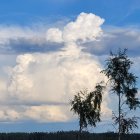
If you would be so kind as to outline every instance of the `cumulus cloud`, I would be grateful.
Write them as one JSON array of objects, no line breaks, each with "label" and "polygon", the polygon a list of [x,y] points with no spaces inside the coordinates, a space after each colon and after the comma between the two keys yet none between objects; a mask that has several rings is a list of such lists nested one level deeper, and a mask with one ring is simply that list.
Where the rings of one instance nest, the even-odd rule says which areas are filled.
[{"label": "cumulus cloud", "polygon": [[103,24],[104,20],[105,19],[100,18],[100,17],[95,15],[91,13],[90,14],[82,13],[77,17],[77,18],[75,22],[71,22],[69,23],[64,27],[63,36],[65,42],[69,42],[81,40],[84,42],[89,40],[91,40],[89,41],[94,40],[101,35],[102,31],[101,27],[99,27]]},{"label": "cumulus cloud", "polygon": [[[139,29],[130,27],[124,28],[111,27],[107,28],[104,27],[104,35],[101,26],[105,20],[93,14],[82,13],[73,21],[68,23],[60,28],[48,28],[43,27],[43,29],[24,28],[18,27],[8,27],[0,28],[0,43],[1,53],[4,52],[7,54],[16,52],[17,54],[13,56],[7,55],[6,62],[4,56],[1,55],[0,64],[2,67],[1,72],[4,70],[10,74],[5,78],[6,74],[5,73],[0,76],[2,80],[0,81],[1,101],[0,106],[1,110],[0,115],[0,121],[9,121],[32,120],[40,122],[48,122],[67,121],[72,120],[74,116],[70,111],[69,101],[73,98],[73,95],[80,90],[87,88],[89,91],[94,89],[95,84],[106,79],[100,72],[102,67],[100,60],[105,58],[104,55],[108,54],[109,49],[113,50],[114,49],[125,47],[129,48],[131,54],[137,53],[137,60],[139,60],[139,37],[140,33]],[[108,106],[110,102],[108,93],[105,93],[102,108],[102,114],[104,118],[109,118],[111,111]],[[137,62],[135,71],[138,73],[139,63]],[[8,84],[6,83],[9,75]],[[8,92],[6,89],[8,86]]]},{"label": "cumulus cloud", "polygon": [[[89,54],[85,53],[79,53],[78,56],[73,54],[73,52],[70,56],[70,53],[66,51],[63,52],[59,51],[61,52],[57,52],[49,54],[27,54],[21,55],[17,57],[17,64],[12,70],[11,80],[8,88],[10,96],[15,97],[18,101],[19,102],[33,103],[40,102],[40,104],[47,104],[49,105],[52,101],[52,104],[62,104],[62,106],[70,104],[69,103],[70,99],[72,99],[74,94],[80,90],[83,89],[87,88],[90,90],[94,90],[94,87],[98,81],[99,82],[105,79],[101,73],[100,75],[101,67],[101,66],[96,57],[92,58]],[[62,107],[58,107],[60,111],[61,109],[61,114],[65,116],[67,119],[71,119],[69,114],[69,110],[67,108],[67,113],[63,111]],[[104,102],[103,109],[104,114],[108,114],[107,104],[105,103]],[[55,112],[52,107],[52,112],[56,113]],[[46,121],[48,121],[47,116],[46,117]],[[96,76],[94,75],[98,75],[98,77]],[[55,122],[55,117],[54,120]]]},{"label": "cumulus cloud", "polygon": [[56,28],[51,28],[50,30],[49,28],[46,34],[46,40],[52,42],[52,41],[55,42],[59,43],[63,42],[62,35],[62,31],[60,29]]},{"label": "cumulus cloud", "polygon": [[[6,80],[0,82],[0,86],[1,96],[4,101],[0,103],[1,110],[0,115],[0,120],[7,120],[11,121],[22,120],[33,120],[41,122],[47,122],[68,121],[73,119],[73,115],[70,111],[69,101],[73,98],[73,95],[80,90],[87,88],[89,91],[94,90],[94,86],[99,82],[106,79],[100,72],[102,69],[101,59],[104,59],[109,50],[125,47],[129,48],[130,52],[137,52],[138,56],[139,48],[139,36],[140,34],[139,29],[127,28],[104,28],[104,34],[101,26],[105,20],[93,14],[82,13],[73,21],[68,23],[60,28],[52,28],[40,30],[36,30],[28,28],[18,29],[16,34],[12,28],[4,29],[0,28],[4,35],[2,39],[2,32],[0,38],[1,48],[6,47],[7,54],[11,51],[17,52],[17,58],[13,57],[15,61],[10,63],[11,66],[6,67],[2,62],[0,63],[8,73],[9,78],[7,86],[8,86],[8,91],[6,91]],[[105,118],[110,117],[111,111],[108,105],[110,102],[108,93],[105,93],[102,108],[102,113]],[[7,61],[11,61],[12,56],[8,56]],[[11,32],[14,32],[12,37]],[[139,62],[136,66],[139,67]]]},{"label": "cumulus cloud", "polygon": [[89,41],[94,40],[99,37],[102,33],[101,26],[105,20],[91,13],[90,14],[82,13],[77,17],[75,21],[67,23],[67,24],[62,27],[58,28],[57,27],[53,28],[48,28],[47,25],[29,27],[13,26],[6,26],[0,25],[0,54],[6,53],[7,54],[24,53],[31,52],[29,53],[38,52],[42,52],[57,51],[65,46],[62,44],[64,43],[80,41],[85,42]]},{"label": "cumulus cloud", "polygon": [[[93,14],[80,13],[76,20],[65,25],[63,29],[53,28],[48,29],[45,38],[47,42],[51,42],[59,44],[62,43],[64,47],[57,51],[42,53],[29,53],[18,55],[16,59],[16,64],[14,67],[10,67],[8,73],[9,71],[10,79],[8,85],[8,95],[11,100],[12,98],[11,105],[13,106],[17,104],[19,107],[13,109],[17,112],[13,111],[13,115],[20,119],[32,119],[40,122],[59,121],[67,121],[72,119],[74,117],[70,111],[70,107],[69,102],[73,97],[73,95],[77,92],[86,88],[90,91],[94,90],[94,86],[99,82],[106,79],[100,72],[102,68],[97,56],[82,51],[82,46],[80,46],[79,42],[86,42],[95,40],[102,34],[101,26],[104,20],[97,16]],[[108,101],[106,97],[109,96],[105,92],[104,99],[105,99],[102,106],[102,112],[104,116],[108,116],[111,113],[107,103]],[[20,107],[26,105],[26,107]]]},{"label": "cumulus cloud", "polygon": [[59,29],[55,24],[55,28],[48,28],[48,27],[44,25],[35,27],[31,27],[9,26],[4,26],[0,25],[0,54],[11,54],[32,53],[36,52],[45,53],[54,51],[58,51],[65,48],[65,44],[71,43],[74,42],[83,47],[83,51],[94,54],[95,55],[104,55],[108,54],[108,50],[116,50],[119,48],[128,48],[131,55],[136,54],[134,55],[139,55],[139,50],[140,38],[139,40],[140,32],[139,27],[113,27],[109,26],[102,29],[101,26],[105,20],[91,13],[89,14],[85,13],[81,13],[75,20],[64,25],[59,26]]},{"label": "cumulus cloud", "polygon": [[[114,28],[104,29],[104,35],[101,26],[105,20],[93,14],[81,13],[75,21],[67,23],[64,27],[58,28],[51,28],[43,30],[36,30],[28,28],[22,29],[18,27],[0,28],[1,33],[0,36],[0,40],[1,48],[8,54],[11,52],[16,52],[17,56],[8,55],[4,56],[0,55],[0,63],[2,67],[1,71],[0,92],[1,97],[0,108],[1,108],[0,115],[0,121],[13,121],[32,120],[40,122],[54,122],[69,121],[75,118],[70,110],[69,102],[78,91],[87,88],[89,91],[94,90],[94,86],[99,82],[107,79],[99,72],[103,69],[100,60],[105,58],[104,55],[108,54],[108,49],[116,49],[119,41],[119,47],[123,47],[128,46],[130,50],[138,51],[139,37],[139,29],[132,30],[132,28]],[[110,117],[111,113],[109,106],[110,101],[107,91],[104,96],[102,107],[102,113],[103,119]],[[8,74],[1,72],[5,70]],[[139,63],[137,62],[137,67],[139,67]],[[131,44],[134,45],[132,49]]]},{"label": "cumulus cloud", "polygon": [[56,28],[52,28],[47,31],[46,37],[48,41],[56,42],[56,41],[60,42],[64,42],[66,43],[71,42],[75,42],[79,40],[85,42],[89,40],[90,41],[94,40],[102,34],[102,30],[100,26],[103,24],[104,20],[105,19],[99,18],[101,17],[95,15],[91,13],[89,14],[85,13],[81,13],[77,18],[75,21],[71,22],[64,26],[63,30],[61,32],[61,30]]}]

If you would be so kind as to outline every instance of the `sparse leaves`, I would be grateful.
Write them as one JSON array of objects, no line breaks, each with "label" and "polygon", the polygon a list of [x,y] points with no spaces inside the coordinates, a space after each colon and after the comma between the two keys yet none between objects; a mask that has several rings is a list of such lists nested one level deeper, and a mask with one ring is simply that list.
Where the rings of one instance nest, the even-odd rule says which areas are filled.
[{"label": "sparse leaves", "polygon": [[137,90],[136,86],[137,78],[130,70],[133,63],[127,56],[126,53],[127,49],[121,50],[120,48],[117,54],[110,53],[110,56],[106,62],[105,70],[102,71],[108,78],[110,82],[111,86],[111,91],[116,94],[117,94],[119,100],[118,105],[118,117],[114,116],[113,117],[114,122],[115,120],[115,124],[119,124],[119,134],[122,133],[128,133],[133,128],[138,127],[137,125],[137,121],[135,117],[129,118],[124,117],[124,113],[122,111],[122,106],[125,102],[125,106],[127,105],[131,111],[133,109],[135,110],[140,104],[139,99],[136,97],[138,88]]},{"label": "sparse leaves", "polygon": [[[127,118],[125,113],[121,113],[120,118],[120,123],[121,121],[120,125],[121,123],[120,128],[120,133],[123,134],[130,134],[128,133],[133,132],[134,128],[138,128],[137,121],[139,118],[134,116],[135,117],[129,118]],[[114,120],[114,124],[117,125],[119,122],[119,118],[116,116],[115,116],[114,112],[112,118]]]},{"label": "sparse leaves", "polygon": [[87,125],[90,125],[95,127],[97,122],[101,121],[100,120],[100,113],[101,107],[102,97],[104,86],[102,84],[104,83],[99,83],[101,84],[97,84],[94,91],[88,93],[88,91],[86,90],[78,92],[77,95],[75,95],[73,100],[71,102],[71,107],[72,105],[71,109],[74,113],[78,115],[79,119],[80,131],[81,133],[82,129],[87,127]]}]

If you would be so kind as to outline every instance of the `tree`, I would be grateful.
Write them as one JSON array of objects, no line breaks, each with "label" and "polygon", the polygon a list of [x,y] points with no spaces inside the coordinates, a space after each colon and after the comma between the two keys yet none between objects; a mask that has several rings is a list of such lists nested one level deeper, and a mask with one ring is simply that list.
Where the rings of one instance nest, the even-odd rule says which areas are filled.
[{"label": "tree", "polygon": [[101,82],[100,84],[95,85],[95,91],[89,92],[89,94],[87,90],[86,90],[78,92],[77,95],[75,95],[73,100],[70,103],[72,107],[71,108],[72,111],[74,111],[74,113],[78,115],[79,119],[79,125],[80,127],[79,132],[81,133],[83,129],[83,128],[87,128],[88,125],[93,126],[95,127],[97,122],[101,121],[100,120],[100,112],[101,108],[102,96],[104,86],[103,86]]},{"label": "tree", "polygon": [[[131,130],[132,131],[132,133],[134,128],[138,128],[137,121],[138,118],[139,120],[139,117],[135,117],[135,116],[131,118],[127,117],[129,118],[126,118],[126,113],[121,113],[120,118],[120,123],[121,121],[120,126],[121,135],[122,134],[129,134]],[[114,124],[117,125],[119,122],[119,117],[118,117],[113,113],[112,119],[114,120]]]},{"label": "tree", "polygon": [[[118,97],[118,115],[116,123],[118,123],[119,127],[118,129],[119,131],[119,140],[120,140],[120,136],[123,131],[122,130],[122,124],[123,107],[124,105],[129,107],[130,110],[134,110],[138,107],[140,103],[138,99],[137,97],[136,99],[137,92],[136,83],[137,77],[131,72],[130,72],[133,62],[131,61],[130,60],[126,54],[127,49],[121,50],[120,48],[117,54],[110,53],[110,57],[106,60],[105,70],[102,71],[108,78],[110,82],[111,86],[111,91],[117,95]],[[126,120],[127,122],[129,121],[127,120]],[[130,126],[131,122],[129,125]],[[133,125],[132,126],[133,128]]]}]

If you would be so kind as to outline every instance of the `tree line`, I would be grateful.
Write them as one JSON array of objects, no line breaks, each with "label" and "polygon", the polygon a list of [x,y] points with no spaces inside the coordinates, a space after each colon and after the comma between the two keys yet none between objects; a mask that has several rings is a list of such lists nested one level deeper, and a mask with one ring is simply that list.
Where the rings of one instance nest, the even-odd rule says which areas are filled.
[{"label": "tree line", "polygon": [[[49,133],[38,132],[30,133],[0,133],[0,140],[77,140],[79,135],[79,132],[73,131],[65,132],[61,131],[63,132]],[[108,133],[98,133],[100,134],[95,133],[91,133],[83,131],[81,134],[80,139],[81,140],[116,140],[118,139],[118,135],[117,134],[112,132]],[[140,140],[140,134],[127,134],[122,136],[122,140]]]}]

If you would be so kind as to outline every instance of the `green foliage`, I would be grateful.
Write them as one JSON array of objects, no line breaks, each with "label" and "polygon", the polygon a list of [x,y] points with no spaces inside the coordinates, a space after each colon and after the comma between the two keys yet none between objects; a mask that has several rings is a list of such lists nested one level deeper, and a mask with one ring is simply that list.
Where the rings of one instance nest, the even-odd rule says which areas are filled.
[{"label": "green foliage", "polygon": [[131,61],[130,60],[126,54],[126,49],[122,50],[124,51],[120,50],[119,50],[117,54],[113,54],[111,51],[109,59],[106,62],[106,68],[101,72],[103,73],[108,77],[111,84],[111,88],[112,92],[116,93],[117,95],[121,94],[125,96],[126,97],[126,101],[125,101],[127,105],[128,105],[130,109],[136,109],[136,107],[138,107],[140,103],[138,99],[137,97],[136,99],[137,90],[136,85],[136,81],[137,77],[132,73],[130,71],[131,65],[132,67],[133,62]]},{"label": "green foliage", "polygon": [[75,114],[78,114],[79,118],[80,131],[83,131],[81,130],[85,127],[87,127],[86,115],[87,111],[87,105],[85,103],[85,98],[87,95],[87,90],[82,91],[78,92],[78,94],[74,96],[74,98],[71,102],[72,107],[71,110],[74,111]]},{"label": "green foliage", "polygon": [[78,92],[77,95],[75,95],[73,100],[71,102],[71,107],[72,105],[71,109],[74,113],[78,115],[79,119],[80,133],[82,130],[82,129],[87,127],[87,125],[90,125],[95,127],[97,122],[101,121],[100,120],[100,112],[101,108],[102,96],[104,86],[103,86],[102,83],[98,84],[97,84],[95,88],[95,91],[87,93],[89,92],[86,90]]},{"label": "green foliage", "polygon": [[129,133],[129,131],[133,128],[137,127],[137,122],[136,118],[124,118],[124,114],[122,109],[123,105],[128,106],[128,107],[131,111],[132,109],[135,110],[140,104],[139,99],[136,97],[138,88],[137,90],[136,86],[137,78],[131,71],[131,67],[133,63],[128,57],[126,54],[127,49],[121,50],[120,48],[119,50],[117,53],[117,54],[110,53],[110,57],[106,60],[106,63],[105,70],[102,71],[108,78],[111,85],[111,91],[116,94],[117,94],[119,100],[118,105],[118,117],[114,117],[113,119],[115,120],[115,124],[119,124],[119,136],[121,132],[122,133]]}]

